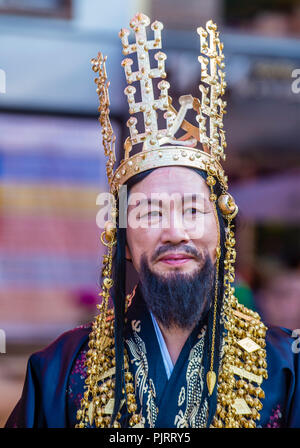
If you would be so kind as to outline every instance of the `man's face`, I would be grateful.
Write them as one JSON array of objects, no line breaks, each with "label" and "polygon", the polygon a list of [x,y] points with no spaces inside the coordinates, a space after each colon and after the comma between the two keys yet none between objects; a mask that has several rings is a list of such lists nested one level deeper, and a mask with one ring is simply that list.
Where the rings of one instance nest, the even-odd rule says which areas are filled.
[{"label": "man's face", "polygon": [[[131,259],[136,270],[139,274],[141,270],[142,259],[145,259],[150,270],[155,274],[166,276],[175,272],[192,275],[203,268],[205,257],[209,256],[213,264],[215,263],[215,251],[218,241],[217,225],[212,202],[209,199],[210,191],[203,178],[193,170],[183,167],[163,167],[155,170],[131,188],[129,198],[127,231],[126,258]],[[155,193],[160,195],[160,202],[155,200]],[[140,202],[135,199],[140,198]]]}]

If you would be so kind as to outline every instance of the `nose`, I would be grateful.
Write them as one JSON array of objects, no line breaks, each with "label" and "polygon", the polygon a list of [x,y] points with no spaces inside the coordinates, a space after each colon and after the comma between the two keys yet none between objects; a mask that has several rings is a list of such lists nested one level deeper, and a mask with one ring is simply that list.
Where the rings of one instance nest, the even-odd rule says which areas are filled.
[{"label": "nose", "polygon": [[182,214],[174,211],[170,211],[169,217],[166,217],[163,226],[161,236],[161,242],[165,244],[166,243],[178,244],[181,243],[187,243],[190,239],[189,235],[183,221]]}]

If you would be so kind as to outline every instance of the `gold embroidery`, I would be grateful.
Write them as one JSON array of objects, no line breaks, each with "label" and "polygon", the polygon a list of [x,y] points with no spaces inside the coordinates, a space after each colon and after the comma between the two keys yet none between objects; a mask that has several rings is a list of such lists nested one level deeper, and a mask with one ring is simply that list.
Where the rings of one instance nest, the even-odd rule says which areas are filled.
[{"label": "gold embroidery", "polygon": [[183,404],[185,400],[185,388],[186,387],[182,386],[178,399],[178,407],[181,407]]},{"label": "gold embroidery", "polygon": [[178,414],[175,417],[174,423],[177,428],[187,428],[188,426],[188,424],[186,420],[182,410],[179,410]]},{"label": "gold embroidery", "polygon": [[146,406],[148,423],[151,428],[155,428],[155,424],[158,414],[158,408],[156,407],[155,400],[156,396],[155,387],[153,382],[152,379],[149,379],[149,388],[147,402]]},{"label": "gold embroidery", "polygon": [[[207,402],[205,401],[201,409],[200,406],[204,385],[204,370],[202,365],[202,361],[204,345],[204,339],[206,328],[204,326],[199,336],[199,340],[190,352],[186,376],[186,407],[185,411],[179,410],[178,414],[175,416],[174,425],[179,428],[190,427],[205,427],[206,425]],[[178,405],[181,400],[180,395],[182,395],[182,391],[181,389],[178,400]]]},{"label": "gold embroidery", "polygon": [[[155,401],[156,394],[154,384],[151,378],[148,381],[149,368],[148,363],[145,343],[135,330],[133,330],[134,339],[130,338],[131,339],[126,340],[133,359],[131,362],[134,363],[137,368],[135,376],[135,393],[138,390],[139,399],[141,407],[143,406],[143,400],[144,394],[148,394],[146,403],[147,419],[148,423],[151,428],[155,427],[155,423],[157,418],[158,413],[158,409],[156,408]],[[148,386],[147,380],[150,384]]]},{"label": "gold embroidery", "polygon": [[141,322],[140,320],[136,321],[137,320],[132,320],[131,322],[132,328],[132,330],[136,332],[140,332],[141,328]]},{"label": "gold embroidery", "polygon": [[139,397],[141,406],[143,402],[143,394],[147,391],[148,387],[146,384],[146,380],[148,376],[148,371],[149,371],[145,345],[142,339],[138,336],[136,332],[134,332],[135,341],[132,339],[126,340],[127,343],[133,358],[131,362],[138,368],[135,374],[135,390],[139,390]]}]

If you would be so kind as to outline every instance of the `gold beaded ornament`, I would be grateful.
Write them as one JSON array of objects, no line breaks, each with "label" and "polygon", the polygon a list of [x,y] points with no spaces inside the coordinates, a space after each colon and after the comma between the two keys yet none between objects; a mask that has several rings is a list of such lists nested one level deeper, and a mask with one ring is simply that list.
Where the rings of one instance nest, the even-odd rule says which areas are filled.
[{"label": "gold beaded ornament", "polygon": [[[167,94],[170,84],[166,81],[165,62],[167,56],[162,50],[161,32],[164,24],[157,21],[151,23],[154,39],[147,40],[147,28],[151,21],[146,15],[139,13],[129,22],[136,39],[129,44],[130,30],[122,29],[119,34],[125,58],[122,63],[128,85],[124,92],[128,100],[130,118],[127,123],[130,133],[124,144],[124,158],[115,169],[115,139],[109,117],[109,99],[106,60],[101,53],[91,61],[93,71],[98,74],[96,81],[104,152],[108,158],[106,168],[111,194],[117,198],[120,187],[136,174],[154,168],[166,166],[182,166],[202,169],[208,173],[206,182],[211,191],[209,199],[213,202],[215,217],[219,228],[217,206],[227,222],[226,231],[224,270],[224,291],[222,315],[225,329],[220,367],[218,377],[214,371],[215,332],[217,312],[219,272],[221,260],[220,232],[216,252],[216,273],[210,368],[206,376],[208,391],[211,396],[217,383],[217,408],[211,427],[254,428],[259,420],[264,394],[261,385],[267,374],[265,343],[266,328],[257,314],[237,302],[232,284],[235,278],[234,265],[236,257],[233,220],[239,211],[233,198],[228,192],[228,181],[220,162],[225,159],[226,140],[223,125],[226,103],[222,99],[226,86],[224,68],[223,44],[220,40],[216,24],[209,20],[205,29],[200,27],[196,30],[200,37],[200,99],[185,94],[179,98],[180,107],[178,111],[172,106],[172,98]],[[94,425],[98,427],[120,427],[120,411],[114,422],[110,422],[114,404],[115,355],[114,350],[114,312],[108,305],[112,280],[112,263],[113,249],[116,244],[116,227],[117,207],[113,205],[110,218],[100,239],[108,251],[103,260],[102,302],[96,307],[100,310],[91,330],[86,362],[87,373],[84,395],[77,416],[79,428]],[[125,349],[124,360],[125,372],[126,404],[130,419],[128,424],[132,427],[143,427],[144,420],[141,413],[136,413],[137,408],[133,378],[129,370],[129,360]],[[165,129],[158,128],[157,110],[164,111]],[[137,118],[133,115],[143,113],[144,132],[137,130]],[[194,109],[196,126],[185,119],[188,109]],[[155,98],[152,79],[162,78],[157,85],[160,92],[159,97]],[[133,60],[127,56],[135,53],[138,67],[137,71],[132,71]],[[223,192],[218,198],[213,190],[217,180]],[[142,101],[136,102],[135,95],[138,82]],[[180,128],[186,132],[183,136],[175,138]],[[127,296],[127,307],[133,294]],[[136,147],[132,156],[132,148]],[[151,50],[154,54],[151,60]]]}]

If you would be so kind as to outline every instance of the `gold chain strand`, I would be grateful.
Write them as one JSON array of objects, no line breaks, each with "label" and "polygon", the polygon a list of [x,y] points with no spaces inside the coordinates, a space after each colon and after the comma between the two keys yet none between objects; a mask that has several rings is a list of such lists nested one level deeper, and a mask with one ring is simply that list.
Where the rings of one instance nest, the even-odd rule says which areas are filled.
[{"label": "gold chain strand", "polygon": [[[234,269],[232,265],[235,260],[234,237],[233,226],[229,217],[225,244],[226,252],[224,265],[226,272],[224,279],[225,292],[224,297],[224,308],[225,326],[227,333],[224,339],[225,346],[218,381],[217,411],[211,426],[216,427],[239,427],[252,428],[256,427],[255,421],[260,419],[259,411],[263,408],[260,399],[264,398],[264,393],[260,386],[263,378],[267,378],[266,364],[265,340],[266,327],[260,320],[258,313],[249,310],[238,302],[234,295],[234,288],[230,285],[234,280]],[[249,345],[242,348],[242,344],[250,340],[250,345],[257,344],[257,351],[249,352]]]},{"label": "gold chain strand", "polygon": [[206,376],[209,395],[212,395],[215,386],[216,380],[216,374],[214,371],[214,361],[215,339],[216,323],[216,319],[218,300],[218,295],[219,273],[219,264],[221,252],[220,245],[220,235],[219,222],[216,207],[215,200],[216,196],[214,195],[213,186],[215,184],[215,180],[212,176],[208,176],[208,183],[210,187],[211,191],[210,197],[213,202],[213,206],[218,235],[216,251],[216,270],[215,285],[214,304],[213,325],[212,332],[211,355],[210,369]]}]

